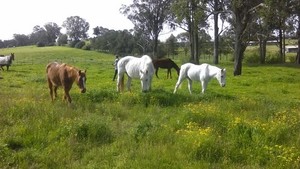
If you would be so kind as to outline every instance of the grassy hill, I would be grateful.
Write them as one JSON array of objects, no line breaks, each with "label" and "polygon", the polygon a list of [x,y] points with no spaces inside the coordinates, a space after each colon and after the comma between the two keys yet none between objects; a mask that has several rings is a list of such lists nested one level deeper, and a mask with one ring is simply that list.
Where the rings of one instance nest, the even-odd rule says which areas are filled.
[{"label": "grassy hill", "polygon": [[[233,63],[223,63],[218,66],[227,67],[227,83],[225,88],[220,88],[215,78],[210,82],[206,93],[201,95],[200,83],[194,83],[193,95],[188,94],[187,82],[183,83],[177,94],[172,94],[177,78],[173,69],[173,79],[166,79],[166,70],[159,70],[160,79],[153,78],[153,91],[146,93],[140,93],[140,81],[133,80],[132,92],[116,93],[116,82],[112,81],[114,70],[113,63],[114,59],[113,55],[64,47],[22,47],[17,48],[0,49],[0,54],[15,53],[15,60],[9,71],[0,71],[0,92],[0,168],[300,168],[300,113],[299,67],[292,65],[266,65],[262,66],[254,65],[243,67],[243,75],[238,77],[232,76]],[[65,62],[87,71],[87,93],[81,95],[75,84],[70,93],[73,101],[71,106],[62,101],[62,90],[58,91],[59,98],[52,104],[46,82],[45,66],[52,61]]]}]

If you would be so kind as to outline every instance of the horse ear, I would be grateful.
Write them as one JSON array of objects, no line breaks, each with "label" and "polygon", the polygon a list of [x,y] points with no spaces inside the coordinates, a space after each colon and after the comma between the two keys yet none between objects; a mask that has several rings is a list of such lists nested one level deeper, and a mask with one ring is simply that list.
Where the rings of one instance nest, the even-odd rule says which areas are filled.
[{"label": "horse ear", "polygon": [[81,74],[81,70],[79,70],[78,72],[79,76]]}]

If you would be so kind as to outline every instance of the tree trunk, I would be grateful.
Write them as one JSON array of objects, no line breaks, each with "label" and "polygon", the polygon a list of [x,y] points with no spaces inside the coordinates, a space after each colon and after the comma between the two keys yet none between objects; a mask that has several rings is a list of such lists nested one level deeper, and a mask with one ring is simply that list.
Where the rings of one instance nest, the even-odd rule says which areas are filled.
[{"label": "tree trunk", "polygon": [[234,76],[237,76],[242,74],[242,63],[244,52],[246,48],[246,45],[242,43],[244,42],[242,41],[243,33],[242,24],[237,24],[236,27],[235,33],[236,33],[235,37],[234,54]]},{"label": "tree trunk", "polygon": [[259,45],[260,49],[259,47],[260,53],[260,63],[263,64],[265,63],[266,53],[266,47],[267,41],[264,37],[263,39],[260,39],[259,41]]},{"label": "tree trunk", "polygon": [[219,37],[218,22],[218,16],[219,14],[217,13],[219,6],[218,8],[219,4],[218,6],[218,0],[215,0],[214,3],[214,12],[215,10],[214,17],[214,53],[213,62],[214,64],[218,64],[219,60]]},{"label": "tree trunk", "polygon": [[298,49],[297,53],[296,62],[298,64],[300,64],[300,12],[298,12],[298,24],[297,33],[298,45]]},{"label": "tree trunk", "polygon": [[195,49],[194,54],[194,62],[195,64],[199,64],[199,40],[198,31],[198,27],[196,26],[195,25],[194,32],[195,30],[194,35],[194,51]]},{"label": "tree trunk", "polygon": [[280,60],[282,63],[283,59],[283,38],[282,29],[279,29],[279,52]]},{"label": "tree trunk", "polygon": [[243,57],[241,39],[236,35],[235,45],[233,46],[235,46],[234,55],[234,76],[237,76],[242,74],[242,61]]}]

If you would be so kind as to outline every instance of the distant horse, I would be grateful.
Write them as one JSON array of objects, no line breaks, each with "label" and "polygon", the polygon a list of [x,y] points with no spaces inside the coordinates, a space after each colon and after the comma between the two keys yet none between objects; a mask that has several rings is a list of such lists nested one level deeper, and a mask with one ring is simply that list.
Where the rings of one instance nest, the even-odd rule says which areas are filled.
[{"label": "distant horse", "polygon": [[14,53],[10,53],[12,54],[7,56],[1,55],[0,58],[0,66],[3,71],[4,71],[3,65],[4,66],[8,67],[7,68],[7,72],[8,71],[10,66],[11,66],[12,62],[13,61],[15,56],[14,57]]},{"label": "distant horse", "polygon": [[141,85],[143,93],[144,92],[151,90],[152,77],[154,73],[154,67],[152,61],[152,59],[147,55],[145,55],[140,58],[135,57],[131,56],[126,56],[120,59],[117,64],[118,68],[117,90],[118,92],[123,91],[124,85],[124,73],[127,73],[128,77],[127,85],[127,89],[130,91],[132,77],[134,79],[140,79],[141,81]]},{"label": "distant horse", "polygon": [[153,60],[153,64],[156,70],[155,72],[157,79],[158,77],[158,69],[160,68],[167,69],[167,78],[172,78],[171,71],[172,67],[173,68],[177,71],[177,75],[179,76],[180,69],[177,64],[173,61],[171,59],[167,58],[168,59],[161,59]]},{"label": "distant horse", "polygon": [[191,63],[187,63],[182,65],[180,70],[180,74],[173,93],[176,93],[177,90],[180,85],[184,79],[188,78],[188,88],[191,95],[192,91],[192,81],[200,81],[202,86],[202,93],[204,93],[207,87],[207,85],[211,78],[213,78],[213,77],[217,79],[221,87],[225,87],[226,81],[226,69],[221,69],[215,66],[214,66],[207,64],[196,65]]},{"label": "distant horse", "polygon": [[66,100],[70,103],[72,102],[71,98],[69,94],[70,89],[71,89],[74,82],[74,80],[82,92],[80,93],[85,93],[86,91],[86,71],[82,71],[74,67],[68,65],[64,63],[62,64],[56,63],[58,62],[52,62],[54,63],[49,63],[46,68],[47,78],[50,91],[50,95],[52,100],[52,102],[56,96],[57,98],[57,87],[62,86],[64,90],[64,100]]}]

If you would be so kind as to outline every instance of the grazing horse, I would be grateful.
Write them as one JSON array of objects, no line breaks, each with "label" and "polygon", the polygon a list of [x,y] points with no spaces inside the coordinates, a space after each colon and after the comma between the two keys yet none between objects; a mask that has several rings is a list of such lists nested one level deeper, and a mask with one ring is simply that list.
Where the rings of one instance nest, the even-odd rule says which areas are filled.
[{"label": "grazing horse", "polygon": [[86,91],[86,71],[82,71],[74,67],[68,65],[64,63],[62,64],[56,63],[58,62],[52,62],[54,63],[49,63],[46,68],[47,78],[50,91],[50,95],[52,100],[52,102],[56,96],[57,98],[57,87],[62,86],[64,90],[64,100],[66,100],[70,103],[72,102],[71,98],[69,94],[70,89],[71,89],[74,82],[74,80],[82,92],[80,93],[85,93]]},{"label": "grazing horse", "polygon": [[214,66],[207,64],[196,65],[191,63],[187,63],[182,65],[180,70],[180,74],[173,93],[176,93],[177,90],[180,85],[184,79],[188,78],[188,88],[191,95],[192,91],[192,81],[200,81],[202,86],[202,93],[204,93],[206,89],[207,85],[211,78],[213,78],[213,77],[217,79],[221,87],[225,87],[226,81],[226,69],[221,69],[215,66]]},{"label": "grazing horse", "polygon": [[150,90],[151,90],[152,77],[154,73],[154,67],[152,61],[152,59],[147,55],[145,55],[140,58],[135,57],[131,56],[126,56],[122,58],[119,60],[117,65],[118,69],[117,90],[118,92],[123,91],[124,85],[124,73],[127,73],[128,77],[127,85],[127,89],[130,91],[131,84],[131,80],[134,79],[140,79],[141,82],[142,92],[146,92]]},{"label": "grazing horse", "polygon": [[1,55],[0,60],[0,66],[3,71],[4,71],[3,65],[4,66],[8,67],[7,68],[7,72],[8,71],[10,66],[11,66],[12,62],[13,61],[15,56],[14,57],[14,53],[11,53],[11,54],[7,56]]},{"label": "grazing horse", "polygon": [[157,79],[158,77],[158,69],[160,68],[167,69],[167,80],[169,77],[172,78],[171,71],[172,67],[173,68],[177,71],[177,75],[179,76],[180,69],[177,64],[173,61],[171,59],[167,58],[168,59],[161,59],[153,60],[153,64],[156,70],[155,72]]}]

